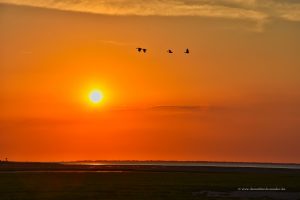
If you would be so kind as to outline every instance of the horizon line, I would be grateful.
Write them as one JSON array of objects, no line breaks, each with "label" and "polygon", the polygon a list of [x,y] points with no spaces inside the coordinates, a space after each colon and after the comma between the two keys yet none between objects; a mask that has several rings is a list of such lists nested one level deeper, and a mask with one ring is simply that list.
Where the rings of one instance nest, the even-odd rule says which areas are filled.
[{"label": "horizon line", "polygon": [[89,162],[141,162],[139,163],[146,162],[180,162],[185,163],[183,162],[190,163],[194,163],[192,162],[199,163],[231,163],[250,164],[271,164],[278,165],[282,164],[287,165],[300,165],[300,162],[270,162],[250,161],[218,161],[198,160],[159,160],[161,159],[155,160],[151,160],[153,159],[147,160],[126,160],[128,159],[122,160],[116,160],[112,159],[114,160],[74,160],[66,161],[68,160],[62,161],[24,161],[18,160],[20,161],[14,160],[8,160],[10,161],[1,160],[0,163],[6,162],[11,163],[76,163],[80,162],[84,163]]}]

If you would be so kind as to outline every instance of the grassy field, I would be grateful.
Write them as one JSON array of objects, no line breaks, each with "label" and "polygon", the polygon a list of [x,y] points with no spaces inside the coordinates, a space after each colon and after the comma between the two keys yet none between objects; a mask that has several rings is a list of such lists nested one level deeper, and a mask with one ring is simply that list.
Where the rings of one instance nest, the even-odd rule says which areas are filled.
[{"label": "grassy field", "polygon": [[[120,172],[73,172],[0,172],[0,200],[17,200],[50,199],[75,200],[79,199],[90,200],[94,199],[109,200],[146,200],[159,199],[163,200],[168,199],[173,200],[182,199],[186,200],[207,199],[275,199],[281,195],[286,195],[279,199],[300,199],[300,173],[284,173],[278,174],[274,173],[232,172],[138,172],[134,171]],[[254,197],[242,191],[234,195],[241,195],[240,197],[230,196],[230,192],[237,192],[239,188],[250,188],[253,187],[281,187],[287,190],[279,193],[272,196],[265,195],[265,198],[261,195]],[[299,194],[299,198],[295,197]]]}]

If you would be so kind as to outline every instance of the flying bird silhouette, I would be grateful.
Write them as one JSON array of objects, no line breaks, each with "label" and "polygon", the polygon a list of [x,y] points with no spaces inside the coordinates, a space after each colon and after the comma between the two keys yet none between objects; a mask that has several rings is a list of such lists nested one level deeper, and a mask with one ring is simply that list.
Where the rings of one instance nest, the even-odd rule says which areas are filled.
[{"label": "flying bird silhouette", "polygon": [[147,49],[138,47],[139,48],[136,48],[138,52],[141,52],[146,53]]},{"label": "flying bird silhouette", "polygon": [[190,53],[189,49],[185,49],[187,50],[183,53],[189,54]]},{"label": "flying bird silhouette", "polygon": [[169,49],[167,52],[169,53],[173,53],[173,51]]}]

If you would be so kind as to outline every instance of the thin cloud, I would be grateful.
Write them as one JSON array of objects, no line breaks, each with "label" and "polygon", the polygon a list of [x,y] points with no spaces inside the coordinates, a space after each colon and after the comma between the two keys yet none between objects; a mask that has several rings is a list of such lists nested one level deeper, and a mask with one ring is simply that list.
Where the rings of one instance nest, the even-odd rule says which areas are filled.
[{"label": "thin cloud", "polygon": [[111,45],[122,46],[136,46],[136,44],[123,42],[111,40],[97,40],[97,42],[98,42]]},{"label": "thin cloud", "polygon": [[154,15],[161,16],[196,16],[213,17],[236,18],[255,20],[260,20],[265,18],[266,14],[252,10],[221,5],[213,4],[209,4],[205,1],[196,1],[199,3],[190,3],[193,1],[175,0],[156,0],[146,1],[138,0],[134,1],[126,0],[100,0],[96,1],[92,0],[66,0],[64,1],[50,0],[0,0],[3,3],[9,3],[21,5],[27,5],[32,6],[74,11],[87,12],[112,15],[131,15],[150,16]]},{"label": "thin cloud", "polygon": [[160,111],[206,111],[210,109],[210,107],[206,106],[197,106],[183,105],[175,106],[169,105],[165,105],[163,106],[155,106],[150,108],[149,110]]},{"label": "thin cloud", "polygon": [[20,51],[21,54],[26,55],[30,55],[34,53],[31,51]]},{"label": "thin cloud", "polygon": [[277,18],[290,21],[300,22],[300,1],[288,0],[284,1],[278,0],[202,0],[151,0],[147,1],[141,0],[0,0],[0,3],[5,3],[57,9],[62,10],[84,12],[109,15],[117,15],[156,16],[192,16],[216,18],[247,20],[255,23],[256,25],[255,29],[259,30],[263,30],[265,24],[269,21]]},{"label": "thin cloud", "polygon": [[166,112],[170,113],[177,112],[189,112],[187,113],[196,112],[204,112],[219,111],[224,110],[225,107],[216,106],[196,105],[160,105],[156,106],[145,107],[127,106],[122,106],[112,107],[109,109],[110,111],[121,112],[119,111],[126,112],[128,111],[133,112]]}]

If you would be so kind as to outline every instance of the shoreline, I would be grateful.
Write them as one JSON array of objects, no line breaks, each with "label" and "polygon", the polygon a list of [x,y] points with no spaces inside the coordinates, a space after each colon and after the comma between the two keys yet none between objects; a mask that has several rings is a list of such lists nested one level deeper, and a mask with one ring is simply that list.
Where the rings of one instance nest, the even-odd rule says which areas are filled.
[{"label": "shoreline", "polygon": [[36,172],[48,171],[49,172],[59,172],[63,171],[68,172],[74,171],[79,172],[87,171],[85,172],[105,172],[113,172],[117,171],[128,172],[204,172],[210,172],[212,173],[225,172],[232,173],[230,172],[239,173],[277,173],[300,174],[300,168],[271,168],[263,167],[231,166],[201,166],[179,165],[172,165],[146,164],[108,164],[95,165],[82,163],[82,164],[67,163],[69,164],[61,163],[52,163],[30,162],[2,162],[0,165],[0,172],[19,172],[17,171],[23,172],[27,171]]}]

